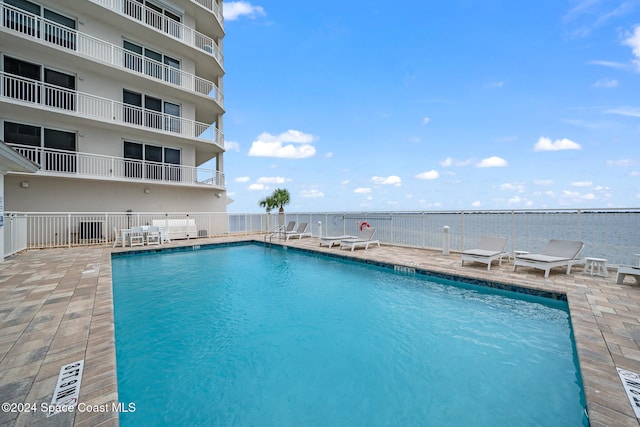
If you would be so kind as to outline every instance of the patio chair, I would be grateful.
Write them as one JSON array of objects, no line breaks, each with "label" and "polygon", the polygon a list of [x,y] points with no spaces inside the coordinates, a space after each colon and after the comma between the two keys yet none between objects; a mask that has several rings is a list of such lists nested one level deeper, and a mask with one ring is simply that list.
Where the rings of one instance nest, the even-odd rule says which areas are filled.
[{"label": "patio chair", "polygon": [[578,258],[584,246],[583,241],[561,240],[551,239],[544,249],[539,254],[531,253],[519,254],[514,259],[514,266],[513,270],[515,272],[518,266],[523,266],[541,269],[545,271],[544,277],[547,278],[551,268],[563,266],[567,266],[566,274],[570,274],[572,266],[578,264],[584,265],[585,260]]},{"label": "patio chair", "polygon": [[117,245],[119,243],[124,246],[123,244],[122,237],[122,233],[118,231],[117,227],[114,227],[114,236],[115,234],[113,246],[114,249]]},{"label": "patio chair", "polygon": [[356,247],[360,246],[364,246],[365,250],[368,249],[368,245],[376,243],[379,248],[380,244],[378,240],[373,240],[376,229],[371,227],[367,227],[362,229],[359,234],[358,238],[353,238],[345,239],[340,242],[340,249],[345,248],[350,248],[352,252]]},{"label": "patio chair", "polygon": [[281,236],[279,237],[283,238],[282,237],[286,238],[287,234],[292,233],[295,231],[296,221],[289,221],[286,227],[280,226],[279,225],[276,229],[276,233],[280,234]]},{"label": "patio chair", "polygon": [[635,282],[635,284],[640,285],[640,266],[620,265],[616,276],[616,284],[622,284],[626,276],[629,276],[633,278]]},{"label": "patio chair", "polygon": [[130,246],[143,246],[144,244],[144,240],[145,240],[143,231],[142,227],[138,226],[136,227],[132,227],[128,237],[130,244]]},{"label": "patio chair", "polygon": [[492,262],[498,259],[501,266],[502,258],[509,255],[505,250],[507,242],[507,238],[488,236],[483,236],[477,244],[475,249],[466,250],[462,252],[461,259],[461,265],[464,265],[464,260],[487,264],[487,270],[490,270]]},{"label": "patio chair", "polygon": [[306,231],[308,227],[308,223],[304,222],[305,223],[300,223],[295,232],[287,233],[286,236],[285,240],[287,240],[290,238],[296,238],[300,239],[303,237],[309,237],[312,235],[311,232]]},{"label": "patio chair", "polygon": [[358,236],[346,235],[343,235],[339,236],[328,236],[320,237],[320,241],[319,246],[323,246],[325,245],[331,248],[334,244],[338,245],[343,240],[352,239],[356,239],[357,237]]},{"label": "patio chair", "polygon": [[145,236],[146,244],[149,245],[159,245],[161,242],[161,238],[160,231],[159,227],[155,226],[149,226],[146,231]]}]

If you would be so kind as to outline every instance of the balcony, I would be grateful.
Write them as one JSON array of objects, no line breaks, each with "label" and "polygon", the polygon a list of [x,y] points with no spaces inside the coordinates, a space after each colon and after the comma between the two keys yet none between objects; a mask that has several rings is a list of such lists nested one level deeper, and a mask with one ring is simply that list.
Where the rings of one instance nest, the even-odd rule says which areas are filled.
[{"label": "balcony", "polygon": [[0,72],[2,83],[0,90],[0,100],[36,106],[51,111],[82,117],[89,117],[96,120],[182,137],[215,144],[220,148],[224,150],[224,138],[222,133],[212,125],[191,120],[84,93],[2,72]]},{"label": "balcony", "polygon": [[[158,12],[143,5],[134,0],[88,0],[91,2],[108,9],[120,15],[133,20],[145,26],[172,38],[188,46],[196,49],[217,60],[218,64],[223,68],[223,57],[222,52],[217,43],[211,38],[185,25],[159,13]],[[202,3],[207,4],[206,0]]]},{"label": "balcony", "polygon": [[23,11],[6,4],[0,2],[0,11],[3,17],[0,27],[34,38],[46,44],[53,45],[69,50],[80,56],[87,57],[99,62],[108,64],[114,67],[139,73],[145,77],[178,87],[184,90],[211,98],[217,102],[219,106],[223,109],[223,94],[213,82],[175,68],[91,36]]},{"label": "balcony", "polygon": [[8,144],[19,153],[42,167],[36,174],[42,174],[58,176],[133,182],[162,183],[166,184],[196,186],[207,186],[219,188],[224,188],[224,173],[211,169],[115,157],[86,153],[76,152],[13,144]]},{"label": "balcony", "polygon": [[222,29],[224,27],[223,23],[224,21],[222,7],[214,0],[190,0],[194,3],[199,5],[212,13],[216,18]]}]

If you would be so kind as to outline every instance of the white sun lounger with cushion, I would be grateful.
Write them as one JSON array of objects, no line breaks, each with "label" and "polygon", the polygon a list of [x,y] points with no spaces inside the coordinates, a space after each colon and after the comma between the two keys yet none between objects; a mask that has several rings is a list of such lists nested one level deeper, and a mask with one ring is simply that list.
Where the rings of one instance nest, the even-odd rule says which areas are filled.
[{"label": "white sun lounger with cushion", "polygon": [[296,230],[294,232],[288,233],[287,232],[285,241],[291,238],[296,238],[300,239],[303,237],[309,237],[311,236],[311,232],[306,231],[308,227],[308,223],[304,222],[300,223]]},{"label": "white sun lounger with cushion", "polygon": [[640,266],[619,265],[616,280],[616,284],[622,284],[626,276],[630,276],[634,279],[636,284],[640,285]]},{"label": "white sun lounger with cushion", "polygon": [[325,246],[325,245],[331,248],[334,244],[338,244],[343,240],[352,239],[356,239],[357,237],[355,236],[347,235],[344,235],[340,236],[329,236],[321,237],[320,240],[320,246]]},{"label": "white sun lounger with cushion", "polygon": [[503,257],[508,255],[505,249],[507,242],[507,238],[488,236],[486,236],[481,238],[477,244],[475,249],[466,250],[462,252],[462,257],[461,261],[463,266],[465,260],[487,264],[487,270],[490,270],[491,264],[494,260],[499,260],[499,265],[501,265],[502,259]]},{"label": "white sun lounger with cushion", "polygon": [[544,278],[548,278],[550,269],[556,267],[567,266],[566,274],[570,274],[573,265],[586,263],[584,259],[579,259],[580,254],[584,246],[583,241],[561,240],[551,239],[541,253],[533,253],[517,255],[514,259],[514,266],[513,271],[516,271],[518,266],[524,266],[545,270]]},{"label": "white sun lounger with cushion", "polygon": [[373,236],[375,233],[375,228],[368,227],[362,230],[357,238],[352,238],[341,240],[340,244],[340,248],[350,248],[352,252],[356,247],[360,246],[364,246],[365,250],[368,249],[369,244],[376,244],[380,248],[380,244],[378,240],[373,240]]}]

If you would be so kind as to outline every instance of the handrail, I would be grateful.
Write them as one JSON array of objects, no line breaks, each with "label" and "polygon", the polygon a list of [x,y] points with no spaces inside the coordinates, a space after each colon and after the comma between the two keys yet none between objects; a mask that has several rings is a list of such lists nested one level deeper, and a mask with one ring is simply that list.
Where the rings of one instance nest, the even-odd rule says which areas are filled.
[{"label": "handrail", "polygon": [[2,83],[2,93],[0,98],[16,100],[33,104],[38,104],[57,111],[76,114],[125,125],[145,128],[149,130],[183,136],[213,143],[224,149],[224,139],[221,131],[210,124],[203,123],[164,113],[77,91],[72,90],[3,72],[0,72]]},{"label": "handrail", "polygon": [[156,183],[161,182],[175,184],[185,184],[224,187],[224,173],[212,169],[206,168],[155,162],[96,154],[22,145],[9,143],[11,147],[23,156],[42,167],[38,173],[50,173],[57,174],[96,177],[107,179],[116,179],[128,181],[143,181]]},{"label": "handrail", "polygon": [[0,12],[4,18],[0,22],[0,27],[19,32],[40,40],[46,43],[56,45],[81,55],[86,56],[98,61],[105,62],[115,67],[133,71],[153,79],[160,80],[188,91],[200,94],[214,99],[222,108],[223,104],[223,94],[215,83],[182,70],[159,62],[92,36],[58,24],[54,22],[0,2]]},{"label": "handrail", "polygon": [[129,19],[132,19],[148,27],[173,38],[189,46],[197,49],[216,59],[222,68],[223,65],[223,57],[222,52],[217,43],[211,38],[183,24],[173,20],[141,4],[134,0],[88,0],[94,3],[113,11]]}]

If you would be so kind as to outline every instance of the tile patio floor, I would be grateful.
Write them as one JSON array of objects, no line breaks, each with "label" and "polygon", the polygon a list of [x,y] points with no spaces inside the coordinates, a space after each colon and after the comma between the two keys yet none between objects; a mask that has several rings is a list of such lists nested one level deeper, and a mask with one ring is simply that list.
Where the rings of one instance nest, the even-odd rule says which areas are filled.
[{"label": "tile patio floor", "polygon": [[[39,409],[41,403],[50,403],[60,368],[65,364],[84,359],[85,363],[79,399],[84,408],[118,402],[111,284],[111,253],[131,248],[89,247],[29,251],[9,258],[0,264],[0,402],[35,403],[37,411],[28,413],[0,412],[0,426],[113,426],[118,425],[118,414],[112,411],[61,413],[48,418]],[[512,273],[512,263],[494,266],[489,273],[484,264],[467,263],[461,268],[459,254],[444,255],[437,251],[390,246],[352,252],[319,246],[315,237],[283,243],[291,246],[425,269],[432,271],[513,284],[536,289],[567,293],[591,426],[640,426],[616,372],[616,366],[640,373],[640,288],[629,284],[618,285],[614,284],[615,272],[607,279],[582,274],[580,266],[570,275],[565,275],[561,269],[554,269],[548,279],[544,279],[542,270],[522,268]],[[176,246],[246,240],[252,240],[251,236],[173,242],[163,246]]]}]

